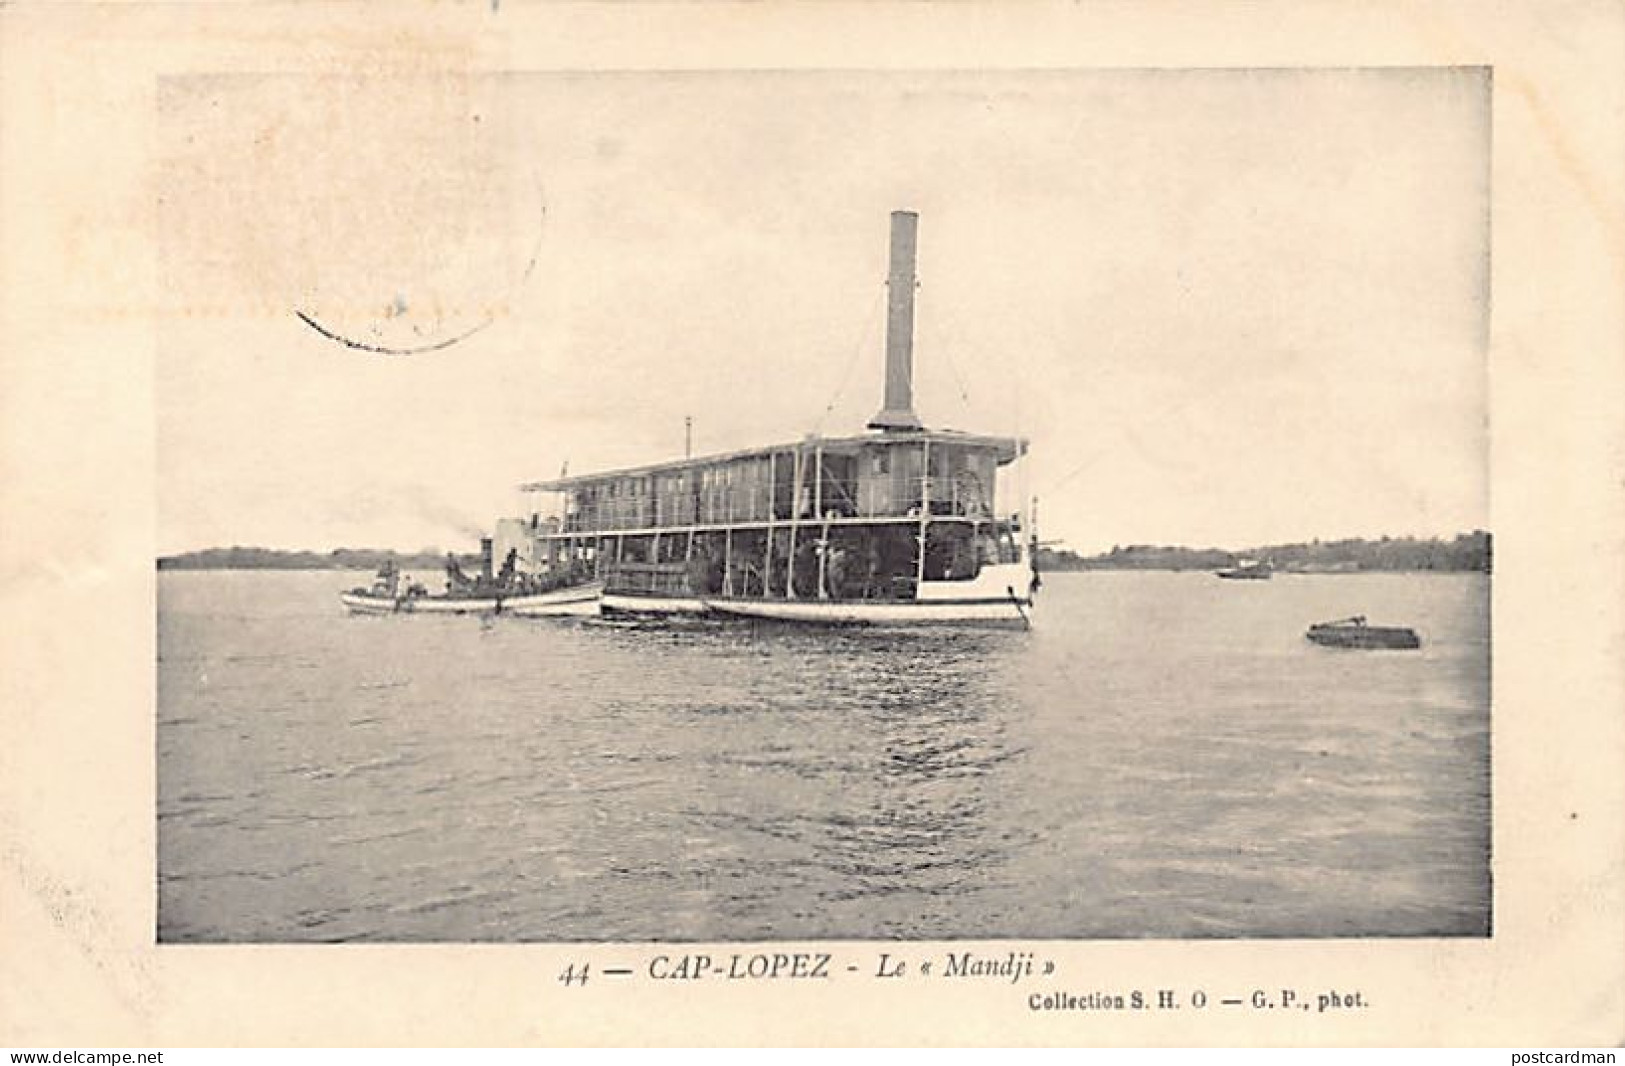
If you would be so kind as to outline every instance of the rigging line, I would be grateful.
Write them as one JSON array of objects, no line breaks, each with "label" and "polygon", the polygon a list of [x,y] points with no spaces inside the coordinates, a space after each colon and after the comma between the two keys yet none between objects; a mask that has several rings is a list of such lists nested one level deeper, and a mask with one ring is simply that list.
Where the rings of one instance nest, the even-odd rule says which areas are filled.
[{"label": "rigging line", "polygon": [[971,406],[968,394],[968,388],[953,356],[953,343],[941,345],[941,350],[945,356],[954,379],[955,385],[959,388],[960,397],[967,409]]},{"label": "rigging line", "polygon": [[953,344],[943,346],[943,351],[961,398],[966,407],[969,408],[970,404],[967,387],[953,357]]},{"label": "rigging line", "polygon": [[859,336],[853,347],[833,395],[814,424],[814,433],[821,432],[828,417],[833,411],[850,379],[853,368],[870,337],[877,309],[885,292],[885,287],[883,283],[874,294],[870,308],[864,319]]},{"label": "rigging line", "polygon": [[[1202,402],[1212,402],[1239,388],[1239,383],[1232,383],[1218,385],[1218,391],[1197,392],[1181,402],[1172,402],[1161,406],[1152,412],[1150,420],[1142,419],[1140,421],[1166,422],[1177,418],[1187,410]],[[1056,480],[1045,484],[1045,494],[1056,491],[1079,474],[1108,456],[1106,447],[1101,447]],[[1149,451],[1141,441],[1131,422],[1126,423],[1123,432],[1143,451]]]},{"label": "rigging line", "polygon": [[[1107,447],[1103,446],[1090,453],[1085,459],[1059,478],[1045,485],[1044,490],[1046,495],[1058,491],[1075,477],[1110,455]],[[1171,420],[1181,414],[1188,408],[1194,405],[1195,399],[1177,404],[1171,404],[1157,410],[1154,416],[1156,420]],[[1137,431],[1129,424],[1122,429],[1123,435],[1142,452],[1148,451]]]}]

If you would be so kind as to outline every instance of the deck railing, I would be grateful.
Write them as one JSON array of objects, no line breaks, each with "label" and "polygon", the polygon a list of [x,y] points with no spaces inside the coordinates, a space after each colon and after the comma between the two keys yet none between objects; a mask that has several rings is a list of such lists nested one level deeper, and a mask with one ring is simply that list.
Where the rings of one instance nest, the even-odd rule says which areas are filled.
[{"label": "deck railing", "polygon": [[605,575],[606,587],[613,591],[620,591],[685,595],[689,593],[688,582],[688,566],[684,563],[653,563],[613,562],[606,565]]},{"label": "deck railing", "polygon": [[696,492],[600,499],[567,515],[559,531],[566,534],[767,522],[817,522],[822,516],[835,519],[917,517],[927,508],[932,516],[984,519],[992,517],[988,495],[976,478],[963,474],[952,476],[932,475],[904,480],[902,492],[896,492],[898,481],[886,480],[870,484],[867,492],[854,480],[825,479],[821,492],[815,494],[811,485],[804,486],[798,501],[790,491],[776,491],[768,485],[714,486]]}]

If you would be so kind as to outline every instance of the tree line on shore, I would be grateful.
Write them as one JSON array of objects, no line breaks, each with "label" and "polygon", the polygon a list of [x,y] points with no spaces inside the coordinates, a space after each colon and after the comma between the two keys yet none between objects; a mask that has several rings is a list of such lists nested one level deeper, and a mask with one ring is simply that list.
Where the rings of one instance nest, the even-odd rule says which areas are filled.
[{"label": "tree line on shore", "polygon": [[1146,545],[1115,546],[1108,552],[1086,557],[1067,550],[1039,548],[1038,559],[1040,570],[1214,570],[1233,567],[1245,561],[1264,562],[1278,570],[1319,573],[1409,571],[1490,572],[1492,565],[1491,534],[1479,530],[1446,540],[1440,538],[1384,537],[1375,540],[1356,538],[1271,545],[1242,550]]},{"label": "tree line on shore", "polygon": [[[1038,567],[1046,571],[1104,570],[1216,570],[1235,566],[1246,560],[1265,562],[1277,570],[1320,573],[1406,571],[1489,572],[1492,564],[1491,534],[1480,530],[1447,540],[1411,538],[1349,539],[1273,545],[1242,550],[1146,545],[1115,546],[1108,552],[1086,557],[1065,549],[1039,548]],[[329,553],[238,546],[200,550],[158,558],[159,570],[375,570],[389,562],[402,569],[436,570],[445,565],[446,553],[431,547],[412,553],[370,548],[338,548]],[[457,555],[460,565],[480,565],[478,553]]]},{"label": "tree line on shore", "polygon": [[[446,553],[434,548],[426,548],[414,553],[404,553],[386,549],[356,548],[339,548],[329,552],[304,551],[235,546],[227,548],[212,548],[161,557],[157,560],[158,570],[334,570],[375,570],[390,562],[402,569],[422,569],[437,570],[445,565]],[[480,558],[477,554],[457,556],[459,564],[479,566]]]}]

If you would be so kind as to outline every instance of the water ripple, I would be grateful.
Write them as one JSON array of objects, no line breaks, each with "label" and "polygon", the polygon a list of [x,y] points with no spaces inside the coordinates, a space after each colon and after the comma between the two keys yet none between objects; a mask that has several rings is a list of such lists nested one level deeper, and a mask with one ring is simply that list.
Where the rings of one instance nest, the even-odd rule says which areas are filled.
[{"label": "water ripple", "polygon": [[[708,940],[822,937],[1032,937],[1485,935],[1489,926],[1488,582],[1472,576],[1283,578],[1241,595],[1204,575],[1062,574],[1048,580],[1034,633],[821,632],[751,624],[530,624],[511,619],[351,619],[334,599],[354,574],[160,574],[159,744],[159,937],[165,941]],[[1357,613],[1408,620],[1429,634],[1424,656],[1327,655],[1301,639],[1306,621]]]}]

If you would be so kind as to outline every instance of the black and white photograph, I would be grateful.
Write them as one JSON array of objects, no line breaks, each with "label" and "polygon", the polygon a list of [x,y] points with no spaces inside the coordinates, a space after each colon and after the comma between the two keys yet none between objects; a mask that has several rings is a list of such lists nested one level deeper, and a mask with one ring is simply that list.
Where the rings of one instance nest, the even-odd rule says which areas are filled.
[{"label": "black and white photograph", "polygon": [[93,1047],[186,1065],[185,1049],[630,1046],[1246,1048],[1489,1047],[1502,1066],[1625,1041],[1625,802],[1625,124],[1625,15],[1611,2],[1108,3],[464,2],[63,5],[19,0],[0,11],[0,1044],[77,1062]]},{"label": "black and white photograph", "polygon": [[1486,511],[1490,71],[1445,69],[1010,72],[703,72],[380,80],[229,75],[166,80],[159,93],[163,283],[220,312],[168,324],[158,339],[158,934],[161,942],[516,941],[1487,936],[1492,928],[1490,778],[1491,539]]}]

